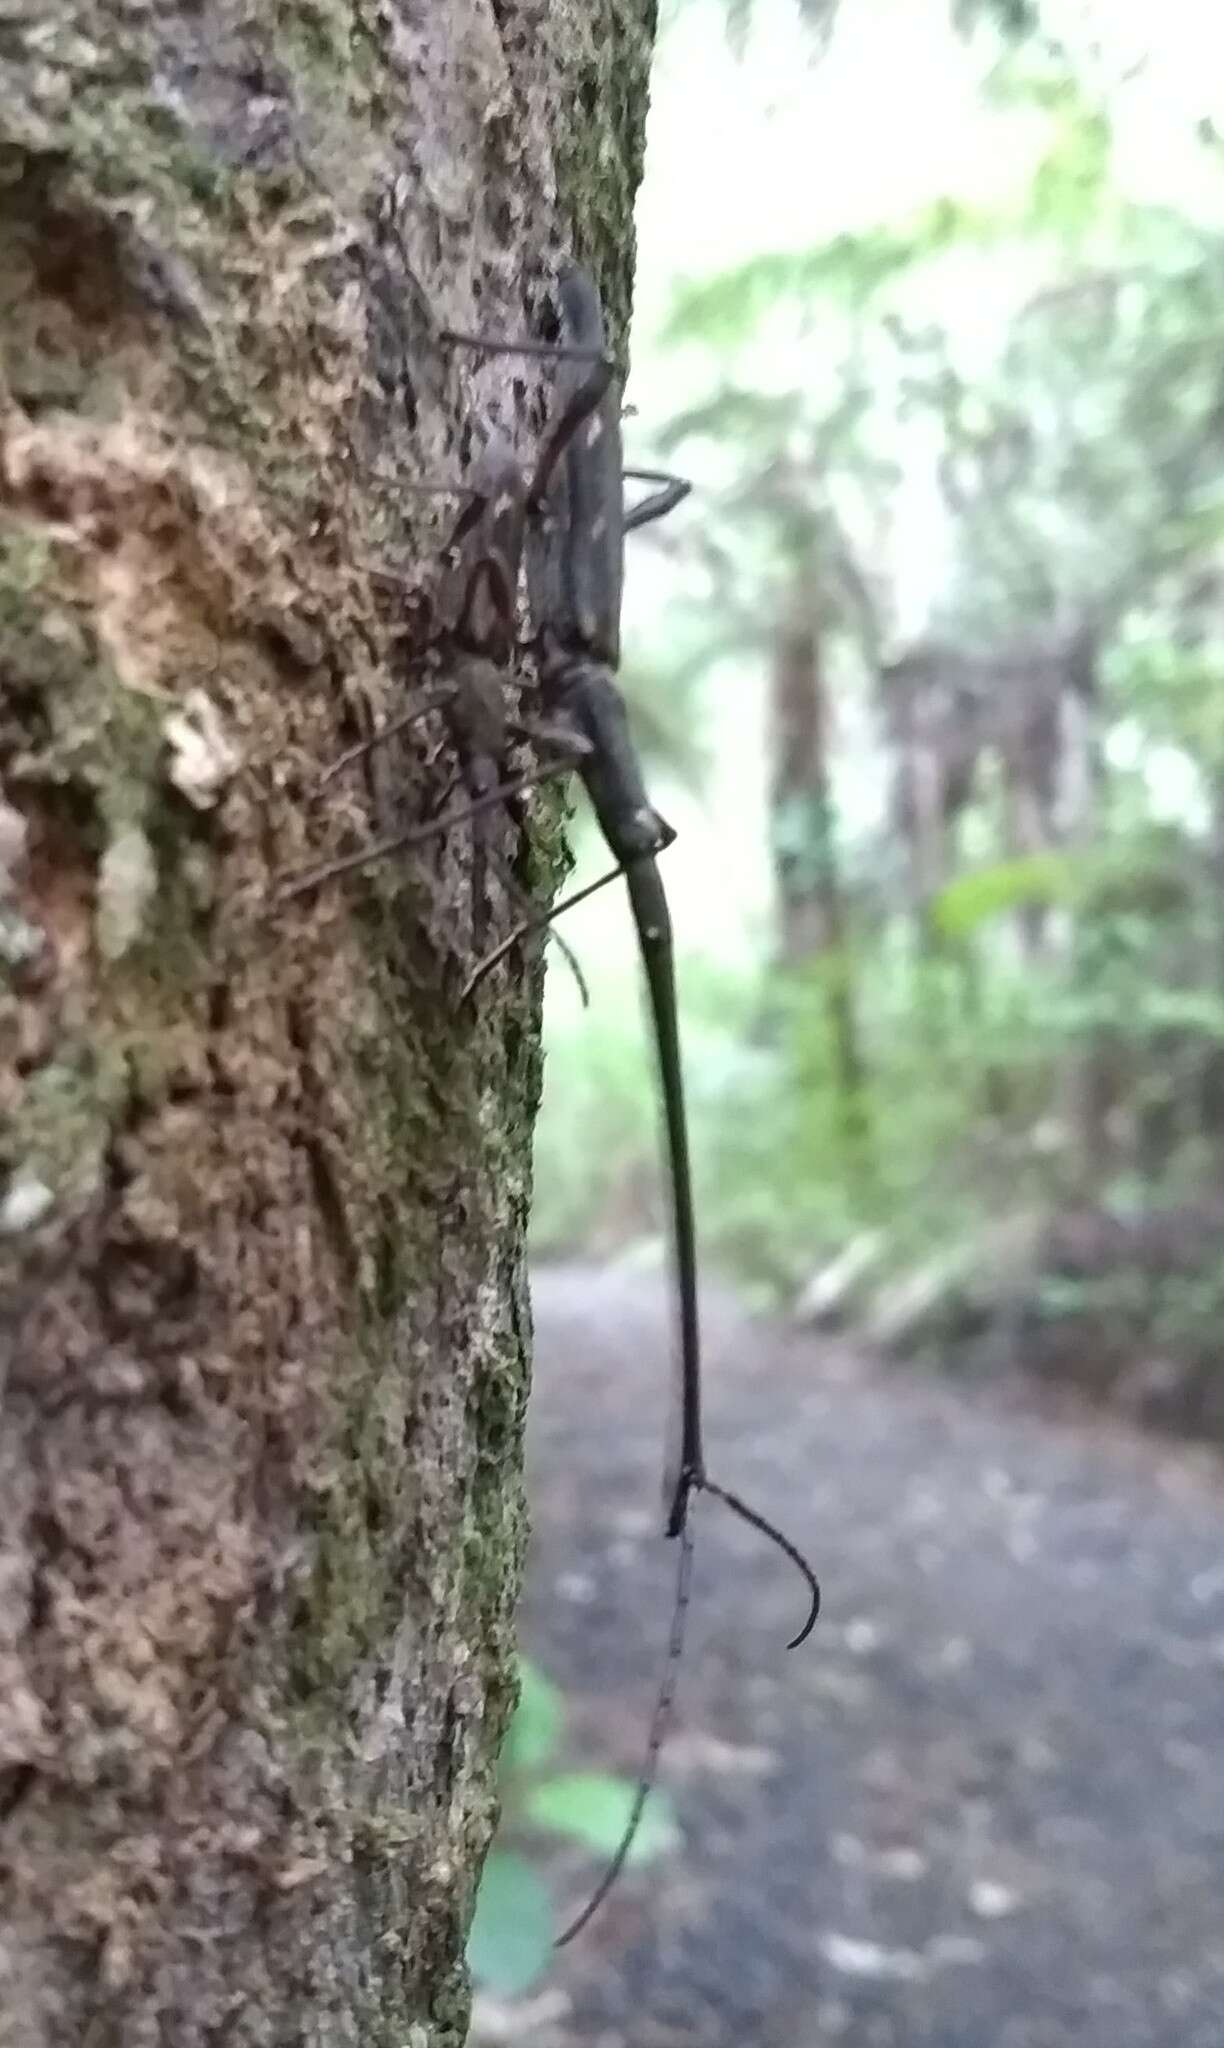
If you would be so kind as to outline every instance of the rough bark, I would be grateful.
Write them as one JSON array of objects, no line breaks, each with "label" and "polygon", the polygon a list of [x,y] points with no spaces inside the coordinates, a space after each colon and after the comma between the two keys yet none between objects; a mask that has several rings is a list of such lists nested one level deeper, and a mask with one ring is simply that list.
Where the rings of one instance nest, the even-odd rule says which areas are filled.
[{"label": "rough bark", "polygon": [[[575,247],[599,272],[616,332],[627,309],[654,0],[382,0],[380,5],[83,1],[7,13],[0,54],[0,904],[4,1378],[0,1393],[0,2037],[6,2048],[55,2043],[458,2043],[467,2029],[462,1941],[493,1811],[491,1771],[512,1698],[511,1621],[523,1536],[518,1457],[528,1373],[523,1241],[538,1074],[538,974],[503,973],[472,1013],[455,1002],[470,957],[471,883],[461,833],[423,856],[282,904],[274,878],[437,796],[444,768],[409,748],[376,803],[357,780],[324,806],[312,800],[321,764],[396,705],[397,588],[427,587],[452,506],[413,487],[457,478],[490,409],[531,448],[542,379],[521,363],[449,360],[435,327],[539,320],[555,253]],[[534,860],[542,884],[557,861],[545,838]]]}]

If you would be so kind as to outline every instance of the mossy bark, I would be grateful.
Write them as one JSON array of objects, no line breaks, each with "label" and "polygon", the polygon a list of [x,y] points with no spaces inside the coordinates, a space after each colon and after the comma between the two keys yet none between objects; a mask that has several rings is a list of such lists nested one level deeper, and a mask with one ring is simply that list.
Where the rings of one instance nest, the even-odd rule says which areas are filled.
[{"label": "mossy bark", "polygon": [[[389,0],[286,5],[43,3],[0,40],[0,1049],[4,1372],[0,1400],[0,2037],[6,2048],[55,2043],[458,2043],[467,2027],[462,1941],[493,1813],[492,1765],[512,1700],[512,1610],[524,1532],[518,1461],[529,1365],[523,1244],[539,1063],[539,972],[502,971],[471,1006],[457,1001],[474,943],[471,850],[459,832],[410,860],[284,902],[275,879],[438,799],[446,751],[421,742],[317,802],[320,766],[401,704],[407,592],[431,589],[453,505],[416,487],[457,481],[490,413],[530,452],[548,379],[520,363],[453,361],[435,340],[445,323],[516,329],[539,317],[556,254],[576,248],[600,273],[616,328],[627,310],[654,0]],[[526,856],[546,886],[559,855],[545,831]]]}]

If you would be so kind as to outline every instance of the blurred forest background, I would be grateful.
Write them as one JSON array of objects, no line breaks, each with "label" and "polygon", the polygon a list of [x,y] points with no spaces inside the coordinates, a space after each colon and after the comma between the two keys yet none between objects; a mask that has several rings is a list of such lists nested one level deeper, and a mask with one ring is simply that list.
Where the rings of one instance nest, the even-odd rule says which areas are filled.
[{"label": "blurred forest background", "polygon": [[[642,201],[627,459],[665,462],[693,478],[692,499],[628,544],[625,681],[659,806],[681,832],[663,863],[677,934],[702,1257],[752,1301],[863,1331],[868,1347],[978,1369],[1020,1365],[1184,1433],[1224,1441],[1224,15],[1188,0],[673,0],[663,10]],[[625,903],[609,888],[564,923],[595,996],[586,1013],[559,962],[549,977],[547,1089],[536,1144],[536,1255],[661,1264],[666,1249],[652,1057]],[[633,1797],[627,1776],[570,1767],[580,1692],[616,1694],[609,1637],[569,1598],[574,1505],[540,1453],[535,1510],[558,1546],[531,1652],[505,1765],[506,1832],[485,1870],[470,1959],[485,1990],[523,1992],[547,1967],[558,1907],[527,1854],[550,1836],[606,1859]],[[787,1982],[822,1982],[813,1929],[824,1912],[897,1940],[885,1909],[857,1917],[825,1852],[780,1871],[777,1818],[748,1881],[736,1861],[713,1896],[775,1895],[803,1922]],[[913,1561],[909,1523],[880,1537],[878,1500],[866,1551],[884,1541],[886,1584],[923,1617],[873,1710],[926,1787],[940,1773],[910,1724],[936,1595]],[[937,1738],[1039,1719],[1049,1732],[1102,1720],[1116,1613],[1105,1606],[1076,1706],[1025,1703],[1015,1674],[960,1705],[932,1696]],[[918,1993],[879,1994],[904,2031],[850,2038],[1010,2038],[1015,2008],[1045,2016],[1060,2041],[1046,1949],[1017,1937],[1015,1982],[996,1959],[980,2014],[921,2035]],[[1145,1939],[1151,1896],[1185,1969],[1196,1943],[1173,1879],[1122,1851],[1137,1897],[1110,1909],[1124,1949]],[[785,1725],[799,1732],[784,1799],[803,1808],[815,1728],[825,1757],[838,1696],[818,1692],[838,1626],[828,1620],[807,1706],[789,1676]],[[836,1607],[875,1615],[885,1595],[853,1578],[861,1470],[848,1500],[830,1480]],[[1073,2004],[1089,1966],[1075,1873],[1047,1927],[1070,1928],[1064,1966]],[[797,1476],[774,1443],[771,1483],[819,1504],[821,1451],[796,1426]],[[773,1939],[769,1924],[707,1964],[717,2012],[736,2013],[731,1976]],[[1107,1826],[1107,1776],[1094,1761],[1049,1796]],[[662,1858],[682,1832],[666,1793],[656,1792],[635,1860]],[[699,1965],[675,1947],[686,2041]],[[578,815],[576,882],[607,864]],[[1160,1831],[1155,1809],[1120,1823],[1120,1842]],[[1012,1617],[1029,1606],[1019,1562],[1003,1596]],[[938,1484],[971,1496],[977,1478],[937,1463]],[[873,1746],[857,1691],[850,1757]],[[1027,1668],[1057,1678],[1067,1658],[1030,1650]],[[1165,1708],[1140,1705],[1121,1755]],[[581,1529],[598,1490],[595,1465],[581,1476]],[[1021,1463],[1020,1491],[1037,1500],[1045,1483]],[[893,1952],[854,1949],[867,1975]]]},{"label": "blurred forest background", "polygon": [[[660,805],[682,832],[664,866],[676,920],[703,1252],[760,1298],[861,1315],[872,1335],[903,1350],[961,1342],[1111,1389],[1159,1420],[1224,1434],[1224,1240],[1224,25],[1198,0],[1047,0],[841,0],[672,0],[661,29],[641,211],[629,459],[669,461],[695,483],[680,514],[630,542],[626,681]],[[563,970],[550,974],[546,1100],[537,1146],[537,1252],[662,1253],[653,1074],[621,892],[610,890],[565,923],[594,987],[585,1016]],[[582,879],[599,860],[578,826]]]}]

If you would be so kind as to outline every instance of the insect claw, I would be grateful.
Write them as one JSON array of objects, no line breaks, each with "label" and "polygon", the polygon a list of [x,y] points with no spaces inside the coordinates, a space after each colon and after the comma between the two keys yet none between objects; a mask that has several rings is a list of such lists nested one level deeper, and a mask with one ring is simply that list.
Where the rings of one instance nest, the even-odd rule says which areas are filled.
[{"label": "insect claw", "polygon": [[798,1648],[811,1634],[820,1612],[821,1594],[819,1583],[809,1563],[797,1547],[773,1524],[732,1492],[703,1476],[698,1483],[700,1489],[715,1496],[739,1518],[765,1536],[786,1555],[807,1582],[810,1594],[809,1612],[801,1629],[787,1644],[788,1649]]}]

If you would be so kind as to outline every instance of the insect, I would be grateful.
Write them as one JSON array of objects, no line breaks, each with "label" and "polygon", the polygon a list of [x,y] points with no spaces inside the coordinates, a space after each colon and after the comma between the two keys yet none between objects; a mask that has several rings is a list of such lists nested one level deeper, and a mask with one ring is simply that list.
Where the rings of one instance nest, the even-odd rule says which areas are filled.
[{"label": "insect", "polygon": [[[819,1615],[820,1587],[805,1557],[772,1523],[708,1474],[704,1455],[695,1227],[676,1000],[671,921],[656,858],[676,836],[648,798],[617,681],[625,534],[670,510],[689,487],[661,471],[623,471],[618,393],[596,287],[581,266],[567,264],[558,280],[565,338],[561,343],[511,342],[447,329],[442,338],[455,346],[553,359],[561,366],[560,401],[527,486],[508,446],[493,439],[469,488],[469,503],[451,536],[451,554],[475,536],[478,543],[455,617],[433,630],[424,649],[452,666],[452,677],[423,693],[408,713],[343,757],[337,770],[439,705],[454,723],[468,802],[288,880],[284,892],[295,893],[517,802],[531,785],[576,768],[616,863],[609,873],[549,913],[536,908],[475,968],[468,991],[526,934],[618,876],[626,880],[648,987],[657,1051],[670,1173],[679,1346],[664,1473],[664,1532],[680,1544],[667,1662],[651,1718],[645,1760],[623,1836],[593,1896],[557,1940],[562,1947],[588,1923],[623,1869],[650,1791],[674,1696],[690,1595],[693,1546],[688,1514],[694,1494],[709,1493],[781,1549],[808,1583],[809,1610],[790,1647],[803,1643]],[[524,556],[543,719],[510,721],[495,701],[514,648],[514,600],[519,560]],[[496,780],[511,731],[552,746],[553,758],[518,776]],[[634,508],[623,505],[625,473],[660,487]]]},{"label": "insect", "polygon": [[[541,720],[510,716],[506,702],[506,673],[514,648],[514,603],[521,555],[526,501],[523,480],[508,440],[493,433],[479,459],[466,492],[469,499],[442,554],[450,569],[441,608],[425,597],[418,605],[426,623],[410,668],[423,669],[429,661],[448,672],[415,693],[408,709],[340,756],[323,774],[321,788],[433,712],[443,715],[458,767],[442,793],[443,806],[459,785],[468,799],[461,809],[439,814],[284,880],[279,887],[283,898],[300,894],[332,878],[434,838],[451,826],[471,820],[476,838],[472,875],[472,937],[479,948],[487,941],[487,872],[492,867],[521,918],[498,956],[546,921],[499,849],[496,812],[505,811],[522,830],[526,822],[521,799],[534,782],[571,769],[581,742]],[[538,745],[563,744],[563,758],[507,783],[505,771],[512,741],[529,739]],[[585,1004],[589,997],[579,963],[562,938],[561,947]],[[458,603],[446,613],[445,591],[453,586],[459,590]]]},{"label": "insect", "polygon": [[[588,348],[559,351],[582,362],[590,374],[571,391],[567,405],[547,435],[530,485],[526,486],[508,439],[494,432],[462,490],[468,502],[441,553],[462,593],[452,617],[439,617],[431,600],[417,598],[425,623],[412,667],[431,661],[449,669],[446,679],[416,693],[411,708],[344,753],[324,774],[320,787],[435,711],[443,711],[459,763],[459,774],[444,793],[443,803],[461,780],[469,800],[462,807],[414,824],[283,880],[279,892],[285,899],[427,841],[469,820],[478,830],[472,890],[478,913],[484,900],[483,869],[496,865],[507,895],[519,905],[521,920],[493,952],[479,962],[461,992],[466,999],[483,978],[530,930],[551,927],[557,915],[592,892],[589,886],[549,913],[541,912],[497,853],[485,826],[492,812],[505,807],[521,829],[525,821],[519,801],[532,786],[574,769],[589,743],[570,726],[507,716],[503,688],[514,648],[515,601],[527,514],[538,522],[559,458],[612,379],[612,365],[602,355],[592,374]],[[630,468],[623,475],[660,487],[621,515],[621,535],[666,514],[688,493],[688,482],[654,469]],[[498,781],[513,739],[553,749],[552,757],[509,781]],[[562,937],[555,933],[585,1003],[588,996],[580,967]],[[528,354],[558,354],[556,344],[523,344]],[[442,339],[482,345],[480,337],[464,337],[445,330]],[[450,487],[422,485],[431,494],[450,494]],[[469,539],[476,543],[475,560],[467,561]],[[619,464],[620,438],[617,420],[616,457]]]},{"label": "insect", "polygon": [[780,1548],[808,1582],[809,1612],[789,1647],[801,1645],[815,1624],[821,1602],[818,1581],[804,1556],[769,1520],[709,1476],[704,1453],[695,1225],[676,1000],[672,928],[656,858],[676,836],[648,798],[617,681],[625,532],[674,502],[673,481],[648,473],[665,488],[635,513],[624,513],[619,400],[597,291],[585,269],[568,263],[558,280],[565,336],[563,344],[517,343],[451,331],[452,344],[495,352],[554,356],[563,367],[557,423],[547,433],[527,499],[526,561],[529,599],[542,699],[548,718],[569,733],[576,766],[616,865],[606,879],[625,876],[651,1004],[668,1149],[679,1345],[663,1490],[665,1533],[681,1541],[667,1665],[652,1716],[645,1763],[624,1835],[592,1898],[557,1940],[562,1947],[588,1923],[624,1867],[651,1785],[672,1702],[690,1592],[692,1552],[689,1512],[694,1495],[707,1492]]}]

